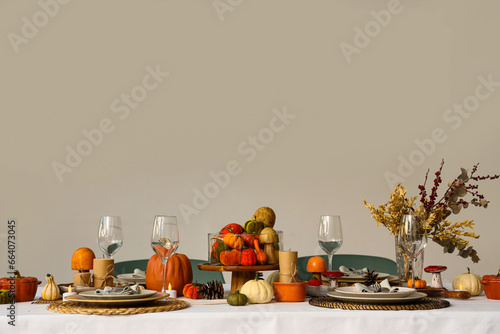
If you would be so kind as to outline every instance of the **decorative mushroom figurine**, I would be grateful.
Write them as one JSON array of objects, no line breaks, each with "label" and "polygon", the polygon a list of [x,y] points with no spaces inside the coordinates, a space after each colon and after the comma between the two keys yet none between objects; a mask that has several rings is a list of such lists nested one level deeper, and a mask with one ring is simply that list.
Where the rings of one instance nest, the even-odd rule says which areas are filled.
[{"label": "decorative mushroom figurine", "polygon": [[264,249],[263,249],[266,254],[268,258],[268,262],[269,264],[276,263],[278,262],[278,258],[277,258],[274,246],[274,244],[279,242],[279,237],[275,230],[273,228],[267,227],[262,230],[259,237],[259,243],[264,244]]},{"label": "decorative mushroom figurine", "polygon": [[81,273],[84,272],[88,272],[93,269],[93,261],[95,257],[95,253],[90,249],[86,247],[81,247],[76,250],[73,255],[71,263],[72,265],[72,270],[77,270]]},{"label": "decorative mushroom figurine", "polygon": [[425,272],[432,273],[431,287],[434,288],[438,288],[442,289],[443,287],[441,276],[441,272],[445,271],[447,268],[446,266],[442,266],[432,265],[433,266],[428,266],[424,268]]},{"label": "decorative mushroom figurine", "polygon": [[334,288],[338,287],[337,280],[338,277],[341,277],[345,275],[340,271],[325,271],[321,274],[324,276],[329,278],[330,288]]},{"label": "decorative mushroom figurine", "polygon": [[320,282],[322,281],[321,274],[321,273],[326,271],[327,269],[326,263],[324,259],[322,257],[318,256],[313,256],[308,260],[306,269],[308,273],[309,272],[312,273],[312,278],[314,278],[320,281]]}]

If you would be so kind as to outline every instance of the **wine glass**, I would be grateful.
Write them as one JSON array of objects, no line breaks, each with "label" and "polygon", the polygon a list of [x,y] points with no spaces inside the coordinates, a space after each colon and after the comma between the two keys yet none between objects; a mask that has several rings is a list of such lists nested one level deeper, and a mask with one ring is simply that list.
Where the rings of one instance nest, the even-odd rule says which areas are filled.
[{"label": "wine glass", "polygon": [[121,219],[119,216],[102,216],[100,220],[98,231],[98,243],[99,247],[104,254],[104,258],[113,258],[113,256],[121,247],[123,243],[123,232],[122,228]]},{"label": "wine glass", "polygon": [[165,292],[166,278],[166,268],[168,259],[177,251],[179,240],[179,234],[176,216],[155,216],[153,224],[153,227],[151,239],[151,246],[156,253],[161,258],[163,266],[162,292]]},{"label": "wine glass", "polygon": [[401,248],[412,260],[412,282],[415,282],[415,267],[416,257],[423,251],[427,244],[427,233],[424,227],[424,220],[422,215],[414,215],[408,214],[402,216],[401,225],[398,236],[398,243]]},{"label": "wine glass", "polygon": [[341,223],[340,216],[322,215],[320,219],[318,235],[318,242],[323,251],[327,254],[328,258],[328,270],[332,272],[332,263],[333,255],[341,246],[343,242],[342,228]]}]

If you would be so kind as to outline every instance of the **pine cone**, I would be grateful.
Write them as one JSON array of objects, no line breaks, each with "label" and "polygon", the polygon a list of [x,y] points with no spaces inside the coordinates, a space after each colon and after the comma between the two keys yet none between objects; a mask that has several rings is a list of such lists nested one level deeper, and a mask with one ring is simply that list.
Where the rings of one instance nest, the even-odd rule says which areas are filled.
[{"label": "pine cone", "polygon": [[375,274],[375,270],[372,270],[370,273],[369,269],[366,273],[365,281],[363,283],[364,285],[369,286],[374,284],[377,283],[378,274]]},{"label": "pine cone", "polygon": [[221,281],[213,281],[202,284],[201,284],[198,289],[198,293],[200,294],[200,298],[205,299],[222,299],[224,295],[224,291],[223,286]]}]

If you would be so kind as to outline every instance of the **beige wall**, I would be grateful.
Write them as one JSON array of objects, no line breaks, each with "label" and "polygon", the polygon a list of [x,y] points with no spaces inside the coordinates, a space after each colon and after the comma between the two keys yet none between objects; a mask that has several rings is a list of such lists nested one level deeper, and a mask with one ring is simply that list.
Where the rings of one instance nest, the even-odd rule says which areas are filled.
[{"label": "beige wall", "polygon": [[[229,0],[161,1],[66,1],[42,0],[49,17],[38,2],[0,1],[0,97],[1,127],[0,198],[1,226],[0,277],[7,274],[6,234],[8,218],[17,218],[17,266],[24,274],[42,277],[50,271],[59,283],[72,281],[71,256],[76,247],[88,246],[101,255],[96,243],[97,226],[100,215],[121,215],[125,227],[125,243],[116,256],[117,261],[150,257],[153,253],[148,242],[154,214],[177,214],[182,238],[179,251],[193,258],[207,258],[207,233],[217,231],[228,222],[244,222],[262,205],[273,207],[278,215],[276,228],[284,231],[285,247],[298,250],[300,255],[322,254],[315,239],[320,214],[341,214],[345,239],[339,253],[364,253],[394,258],[394,241],[386,229],[377,226],[360,200],[381,204],[393,189],[385,179],[387,172],[399,174],[401,159],[415,161],[402,177],[411,195],[417,195],[427,169],[436,170],[445,158],[444,182],[458,176],[460,167],[470,168],[479,161],[482,174],[500,173],[499,142],[500,94],[498,1],[252,1]],[[468,266],[481,275],[498,272],[500,195],[498,181],[481,183],[481,190],[491,202],[489,209],[468,208],[457,219],[475,218],[480,239],[471,241],[482,259],[479,264],[445,253],[433,242],[427,247],[425,264],[447,264],[444,280],[449,282]],[[213,188],[211,174],[229,168],[228,184]],[[196,190],[208,189],[214,195],[205,203],[194,203]],[[68,147],[88,155],[67,161]],[[84,131],[92,131],[95,144],[86,145]],[[469,110],[460,115],[454,105],[467,103]],[[476,89],[489,76],[495,84]],[[54,162],[59,163],[59,178],[54,169]],[[424,153],[417,143],[426,143]],[[368,28],[370,36],[361,35]]]}]

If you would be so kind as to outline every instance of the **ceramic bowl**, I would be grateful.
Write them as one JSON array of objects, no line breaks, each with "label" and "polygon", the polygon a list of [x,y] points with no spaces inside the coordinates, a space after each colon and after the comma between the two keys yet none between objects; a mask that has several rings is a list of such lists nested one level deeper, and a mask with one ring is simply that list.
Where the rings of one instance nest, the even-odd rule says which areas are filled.
[{"label": "ceramic bowl", "polygon": [[306,296],[306,281],[299,281],[296,283],[281,283],[278,281],[273,282],[274,286],[275,297],[276,301],[281,302],[301,302],[305,300]]}]

